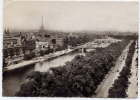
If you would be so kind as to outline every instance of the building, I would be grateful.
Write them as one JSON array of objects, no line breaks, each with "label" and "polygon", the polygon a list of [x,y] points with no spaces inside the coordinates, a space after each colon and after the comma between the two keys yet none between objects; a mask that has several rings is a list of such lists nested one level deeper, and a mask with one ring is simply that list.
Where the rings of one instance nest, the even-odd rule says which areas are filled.
[{"label": "building", "polygon": [[[40,50],[44,49],[42,48],[47,49],[48,45],[50,49],[57,49],[58,47],[62,47],[63,45],[63,39],[64,37],[62,35],[52,31],[49,31],[45,30],[43,22],[43,16],[42,18],[41,25],[39,30],[37,34],[36,33],[36,38],[38,42],[36,42],[36,49],[39,50],[40,48]],[[53,42],[54,40],[55,42],[56,43]]]},{"label": "building", "polygon": [[36,49],[37,51],[42,50],[47,50],[48,46],[49,48],[49,43],[47,42],[36,41]]},{"label": "building", "polygon": [[3,47],[3,55],[4,59],[2,60],[4,60],[4,64],[7,65],[14,64],[12,63],[17,63],[23,60],[23,48],[21,42],[21,38],[19,37],[15,37],[11,35],[13,34],[10,34],[10,32],[6,30],[4,33],[3,42],[4,40]]}]

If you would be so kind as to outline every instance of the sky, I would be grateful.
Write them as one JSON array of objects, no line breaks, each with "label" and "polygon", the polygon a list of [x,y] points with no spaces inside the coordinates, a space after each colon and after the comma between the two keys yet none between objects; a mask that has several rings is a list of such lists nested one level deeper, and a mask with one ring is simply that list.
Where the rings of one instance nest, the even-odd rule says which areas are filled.
[{"label": "sky", "polygon": [[138,3],[136,2],[94,2],[76,2],[72,1],[66,2],[61,1],[57,2],[45,1],[15,1],[15,2],[7,4],[5,4],[4,9],[4,27],[7,28],[14,30],[15,29],[22,30],[39,29],[41,25],[42,15],[43,17],[43,22],[45,29],[51,30],[70,31],[124,31],[137,32],[138,30]]}]

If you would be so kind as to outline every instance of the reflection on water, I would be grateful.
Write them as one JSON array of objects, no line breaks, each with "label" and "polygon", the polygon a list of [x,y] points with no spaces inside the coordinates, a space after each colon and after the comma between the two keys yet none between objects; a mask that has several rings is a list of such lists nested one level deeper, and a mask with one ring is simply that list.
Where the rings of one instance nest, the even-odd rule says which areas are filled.
[{"label": "reflection on water", "polygon": [[67,61],[71,61],[75,56],[76,55],[78,55],[78,53],[74,53],[72,54],[71,54],[59,57],[59,58],[52,60],[48,62],[42,62],[38,63],[35,65],[35,69],[36,71],[45,72],[51,67],[56,67],[64,65]]},{"label": "reflection on water", "polygon": [[3,78],[3,96],[14,96],[17,91],[19,90],[20,86],[20,85],[23,81],[26,75],[32,71],[33,71],[33,67],[29,67],[28,69],[18,70],[12,72],[4,73]]},{"label": "reflection on water", "polygon": [[55,67],[60,66],[65,64],[65,62],[70,61],[77,55],[80,53],[73,53],[71,54],[65,55],[57,58],[50,61],[42,62],[36,64],[35,66],[31,67],[24,69],[12,72],[6,73],[5,74],[3,77],[3,96],[14,96],[15,93],[17,93],[15,92],[19,90],[20,86],[20,85],[24,80],[26,75],[32,71],[35,71],[33,70],[43,72],[47,71],[50,67]]}]

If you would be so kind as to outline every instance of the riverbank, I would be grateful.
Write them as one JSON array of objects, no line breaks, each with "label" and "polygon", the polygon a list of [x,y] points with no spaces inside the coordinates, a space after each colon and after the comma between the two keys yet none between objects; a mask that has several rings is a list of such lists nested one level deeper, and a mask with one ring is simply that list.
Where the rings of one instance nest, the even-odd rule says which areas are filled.
[{"label": "riverbank", "polygon": [[[6,72],[3,78],[3,96],[14,96],[14,94],[18,91],[20,86],[25,79],[25,78],[28,74],[29,73],[33,71],[45,72],[49,71],[47,70],[53,67],[64,66],[62,65],[66,64],[66,62],[70,61],[77,55],[82,54],[79,52],[72,52],[75,51],[82,48],[82,47],[86,47],[87,46],[93,48],[97,48],[103,46],[102,48],[106,47],[108,45],[104,45],[108,43],[108,42],[102,42],[98,40],[96,44],[97,44],[99,45],[95,45],[95,41],[89,42],[80,46],[73,48],[72,47],[73,51],[68,51],[68,50],[66,51],[71,53],[66,53],[65,55],[63,50],[59,53],[63,53],[62,55],[55,57],[53,57],[53,54],[50,54],[51,59],[48,59],[48,55],[45,55],[34,60],[38,60],[39,58],[39,61],[30,65],[27,65],[20,68],[17,68],[14,70],[7,71],[7,74]],[[109,41],[109,44],[110,44],[114,41],[110,40],[110,41],[107,39],[103,41]],[[115,42],[119,42],[117,39]],[[55,54],[57,55],[58,53],[56,52]]]},{"label": "riverbank", "polygon": [[5,72],[4,76],[3,77],[3,96],[14,96],[15,93],[19,90],[20,86],[24,81],[27,75],[33,71],[38,71],[42,72],[49,71],[47,70],[51,67],[54,67],[61,66],[65,64],[65,62],[70,61],[77,55],[78,55],[80,54],[76,52],[72,52],[66,55],[63,55],[59,57],[48,61],[40,62],[37,63],[32,65],[27,66],[27,67],[28,68],[24,67],[20,69],[13,70],[8,72]]},{"label": "riverbank", "polygon": [[[103,49],[104,48],[97,48],[99,49],[95,51],[97,52],[91,52],[84,56],[77,56],[71,61],[67,63],[63,66],[57,66],[57,68],[51,68],[50,71],[43,73],[41,73],[37,71],[32,73],[26,78],[28,81],[24,81],[26,82],[21,85],[20,91],[18,91],[16,95],[19,96],[39,96],[58,97],[89,97],[94,94],[97,87],[104,78],[104,77],[113,66],[114,68],[114,63],[121,54],[124,48],[125,48],[129,41],[123,41],[121,42],[112,44],[109,46]],[[35,89],[32,89],[32,84],[35,84]],[[29,77],[30,80],[28,80]],[[119,51],[118,49],[119,47]]]},{"label": "riverbank", "polygon": [[100,39],[96,39],[93,41],[88,42],[84,44],[77,46],[71,49],[67,49],[59,51],[52,53],[39,57],[34,58],[30,60],[24,61],[21,62],[17,64],[13,64],[6,67],[4,67],[3,72],[11,71],[14,70],[19,69],[24,67],[28,67],[26,66],[29,65],[35,64],[39,62],[43,62],[44,61],[53,59],[66,54],[70,54],[69,53],[74,51],[78,49],[85,48],[91,49],[102,48],[108,47],[109,45],[113,43],[120,42],[121,40],[116,39],[109,37],[105,37],[107,38]]},{"label": "riverbank", "polygon": [[37,57],[27,61],[23,61],[17,64],[15,64],[8,66],[3,69],[5,73],[6,72],[14,70],[21,68],[26,67],[30,65],[37,64],[35,63],[42,62],[48,60],[54,59],[55,58],[69,53],[74,51],[74,49],[65,49],[67,50],[58,51],[54,53],[50,53],[50,54],[39,57]]}]

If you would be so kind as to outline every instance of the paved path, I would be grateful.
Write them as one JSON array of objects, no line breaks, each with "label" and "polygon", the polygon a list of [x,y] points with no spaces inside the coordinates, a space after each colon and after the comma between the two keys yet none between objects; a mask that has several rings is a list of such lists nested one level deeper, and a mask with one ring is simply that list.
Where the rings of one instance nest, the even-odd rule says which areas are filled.
[{"label": "paved path", "polygon": [[126,47],[123,51],[121,55],[118,59],[116,63],[115,67],[113,67],[109,73],[108,73],[103,81],[102,83],[101,81],[101,83],[98,87],[96,91],[96,96],[92,96],[95,97],[104,98],[108,97],[108,92],[110,88],[110,86],[111,88],[113,84],[116,79],[118,78],[119,74],[123,68],[125,64],[125,60],[126,60],[129,48],[130,44],[131,46],[132,40]]},{"label": "paved path", "polygon": [[135,98],[139,95],[137,94],[138,92],[138,77],[137,74],[138,76],[137,72],[138,72],[137,66],[138,68],[136,58],[138,57],[137,50],[136,48],[135,50],[132,62],[131,69],[131,74],[132,74],[129,79],[130,84],[127,91],[128,97],[129,98]]}]

